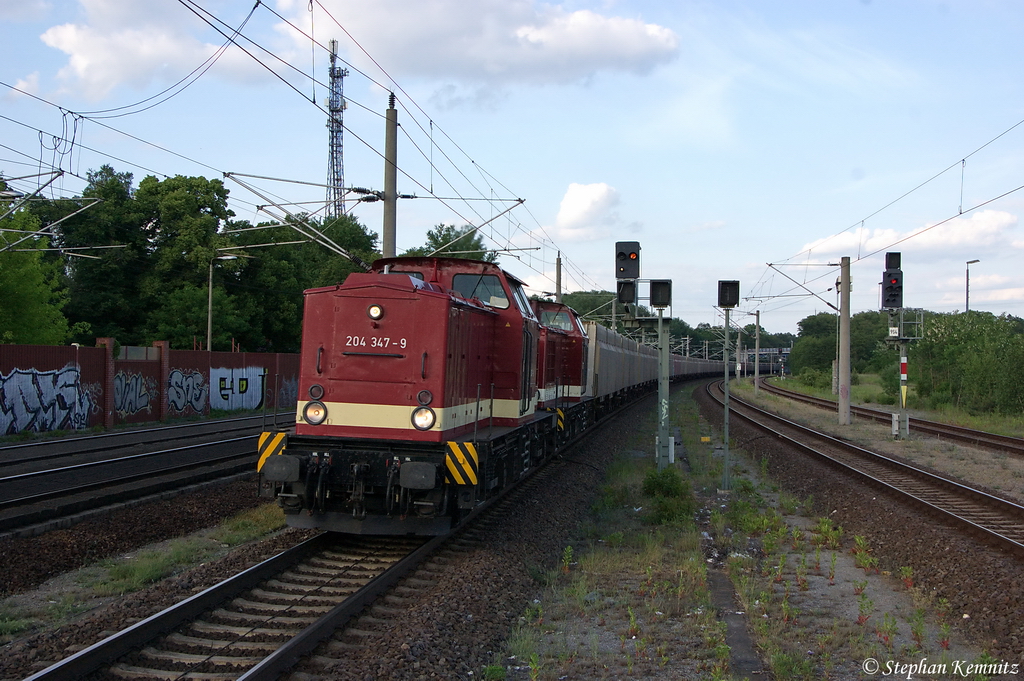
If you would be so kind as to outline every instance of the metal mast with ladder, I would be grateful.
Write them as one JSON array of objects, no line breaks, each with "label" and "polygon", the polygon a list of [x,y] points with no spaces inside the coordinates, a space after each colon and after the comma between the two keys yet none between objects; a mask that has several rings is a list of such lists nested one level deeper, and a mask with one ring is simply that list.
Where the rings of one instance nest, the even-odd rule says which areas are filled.
[{"label": "metal mast with ladder", "polygon": [[345,214],[345,195],[343,153],[343,115],[346,105],[343,95],[343,78],[350,74],[347,69],[337,66],[337,53],[338,41],[332,39],[330,43],[329,94],[328,104],[329,118],[328,124],[329,132],[329,155],[326,202],[328,215],[339,217]]}]

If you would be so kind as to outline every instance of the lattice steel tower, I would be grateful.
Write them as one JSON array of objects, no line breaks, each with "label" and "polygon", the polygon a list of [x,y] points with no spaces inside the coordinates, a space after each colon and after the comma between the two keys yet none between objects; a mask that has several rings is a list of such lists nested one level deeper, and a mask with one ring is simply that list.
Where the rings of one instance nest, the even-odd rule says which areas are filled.
[{"label": "lattice steel tower", "polygon": [[327,201],[327,214],[337,217],[345,214],[345,194],[343,152],[343,115],[346,105],[343,95],[343,78],[349,74],[348,70],[337,66],[337,39],[330,41],[330,90],[328,103],[329,117],[328,125],[329,131],[329,155],[326,202]]}]

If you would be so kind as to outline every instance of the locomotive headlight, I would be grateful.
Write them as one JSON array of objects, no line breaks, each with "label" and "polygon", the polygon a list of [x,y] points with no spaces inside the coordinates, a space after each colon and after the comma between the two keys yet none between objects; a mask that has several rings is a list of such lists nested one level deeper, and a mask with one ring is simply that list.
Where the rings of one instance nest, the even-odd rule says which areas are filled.
[{"label": "locomotive headlight", "polygon": [[434,411],[428,407],[419,407],[412,412],[412,423],[416,429],[425,431],[433,427],[436,421],[436,416]]},{"label": "locomotive headlight", "polygon": [[370,318],[374,320],[379,320],[384,316],[384,311],[382,306],[378,304],[371,304],[367,309],[367,313]]},{"label": "locomotive headlight", "polygon": [[318,425],[324,422],[327,417],[327,408],[322,402],[316,401],[311,401],[306,404],[303,409],[303,417],[306,422],[312,425]]}]

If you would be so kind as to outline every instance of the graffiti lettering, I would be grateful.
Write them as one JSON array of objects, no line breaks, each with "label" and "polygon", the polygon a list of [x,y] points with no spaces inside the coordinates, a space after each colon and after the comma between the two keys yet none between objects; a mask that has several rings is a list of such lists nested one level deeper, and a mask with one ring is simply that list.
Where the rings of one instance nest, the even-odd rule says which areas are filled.
[{"label": "graffiti lettering", "polygon": [[39,432],[66,429],[85,429],[88,425],[89,415],[94,407],[90,393],[82,388],[79,369],[71,364],[60,370],[44,371],[15,369],[5,376],[0,375],[0,433],[12,434],[24,431],[34,431]]},{"label": "graffiti lettering", "polygon": [[298,379],[297,378],[283,378],[279,391],[277,408],[287,408],[294,405],[298,399]]},{"label": "graffiti lettering", "polygon": [[178,369],[174,369],[170,373],[168,384],[168,401],[172,408],[179,412],[191,410],[197,413],[202,413],[206,407],[208,391],[208,387],[205,383],[203,375],[197,371],[185,373]]},{"label": "graffiti lettering", "polygon": [[153,412],[150,403],[149,380],[141,374],[128,374],[119,371],[114,378],[114,410],[122,419],[144,410],[149,413]]},{"label": "graffiti lettering", "polygon": [[241,409],[257,409],[262,405],[264,396],[263,391],[265,379],[265,371],[263,367],[256,366],[241,368],[210,368],[210,381],[212,386],[215,382],[218,387],[217,392],[210,395],[210,409],[236,410]]}]

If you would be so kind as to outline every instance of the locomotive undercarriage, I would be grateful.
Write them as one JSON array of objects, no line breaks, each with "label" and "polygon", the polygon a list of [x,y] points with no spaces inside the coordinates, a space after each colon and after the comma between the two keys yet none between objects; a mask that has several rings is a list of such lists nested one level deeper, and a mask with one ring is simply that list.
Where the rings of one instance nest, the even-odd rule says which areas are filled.
[{"label": "locomotive undercarriage", "polygon": [[[278,500],[290,526],[360,534],[445,534],[475,506],[514,484],[529,471],[557,449],[564,439],[553,415],[516,429],[497,429],[490,440],[469,441],[478,456],[477,484],[456,484],[446,469],[447,444],[420,444],[335,440],[291,437],[281,455],[269,456],[260,471],[260,495]],[[573,416],[571,423],[578,423],[579,417]]]}]

